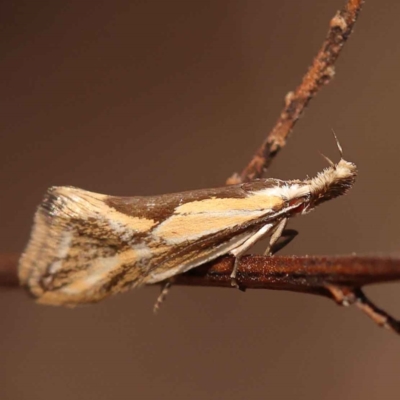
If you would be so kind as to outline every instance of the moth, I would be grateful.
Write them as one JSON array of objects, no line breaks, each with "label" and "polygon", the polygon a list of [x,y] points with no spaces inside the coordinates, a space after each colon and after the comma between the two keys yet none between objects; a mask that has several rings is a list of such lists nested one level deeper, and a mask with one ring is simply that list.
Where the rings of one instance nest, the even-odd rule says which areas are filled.
[{"label": "moth", "polygon": [[246,183],[210,189],[203,189],[171,194],[143,197],[118,197],[94,193],[73,187],[53,187],[48,190],[35,215],[30,240],[19,262],[19,280],[40,303],[71,306],[99,301],[114,294],[139,286],[164,281],[225,254],[235,255],[236,260],[231,276],[234,285],[240,258],[254,243],[265,237],[269,237],[268,255],[282,234],[290,217],[308,213],[322,203],[344,194],[353,186],[357,173],[356,165],[344,160],[341,147],[337,141],[341,157],[337,165],[328,159],[329,166],[313,178],[302,180],[259,179]]}]

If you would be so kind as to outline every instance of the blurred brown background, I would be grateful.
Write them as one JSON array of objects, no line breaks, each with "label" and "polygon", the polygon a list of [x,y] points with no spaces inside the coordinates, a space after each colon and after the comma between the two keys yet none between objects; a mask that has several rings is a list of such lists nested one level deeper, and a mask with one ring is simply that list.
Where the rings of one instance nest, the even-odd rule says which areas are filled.
[{"label": "blurred brown background", "polygon": [[[27,241],[33,213],[47,187],[54,185],[72,185],[107,194],[126,195],[155,194],[221,185],[230,174],[241,169],[274,123],[286,93],[297,85],[323,40],[331,17],[345,0],[295,2],[290,0],[139,1],[119,0],[105,2],[75,1],[16,0],[0,4],[1,31],[1,61],[0,176],[2,191],[0,199],[0,252],[20,252]],[[7,399],[244,399],[399,399],[400,338],[377,327],[356,309],[343,309],[324,299],[292,293],[175,287],[159,315],[151,314],[158,288],[133,291],[93,306],[73,310],[35,305],[22,291],[0,291],[0,399]],[[346,197],[326,204],[310,215],[291,221],[290,226],[302,233],[286,250],[285,254],[394,254],[398,251],[400,218],[398,105],[400,58],[399,1],[385,2],[367,1],[354,33],[337,64],[337,78],[313,101],[289,142],[270,170],[270,176],[287,179],[313,175],[326,165],[318,150],[337,160],[339,156],[329,129],[335,128],[344,148],[345,157],[359,165],[359,179],[353,191]],[[380,304],[400,317],[400,283],[369,288],[366,292]]]}]

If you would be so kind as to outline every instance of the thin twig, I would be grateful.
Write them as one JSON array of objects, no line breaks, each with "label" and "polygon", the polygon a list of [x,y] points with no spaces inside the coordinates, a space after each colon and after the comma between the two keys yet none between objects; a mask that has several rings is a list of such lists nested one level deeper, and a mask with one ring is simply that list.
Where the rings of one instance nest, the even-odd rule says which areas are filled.
[{"label": "thin twig", "polygon": [[0,287],[19,287],[19,281],[17,273],[17,267],[19,255],[15,254],[0,254]]},{"label": "thin twig", "polygon": [[[400,280],[400,259],[396,258],[362,257],[353,256],[331,257],[294,257],[245,256],[241,258],[237,281],[242,288],[282,290],[320,295],[331,298],[339,305],[346,306],[354,304],[377,324],[400,334],[400,322],[375,305],[362,291],[361,287],[366,285]],[[174,285],[186,285],[231,287],[230,274],[233,266],[234,258],[230,257],[225,257],[216,261],[192,270],[185,274],[174,277]]]},{"label": "thin twig", "polygon": [[383,310],[379,308],[370,301],[362,291],[361,289],[357,289],[353,292],[355,293],[356,300],[355,302],[356,306],[369,316],[372,320],[380,326],[392,330],[398,334],[400,334],[400,321],[395,319]]},{"label": "thin twig", "polygon": [[330,22],[329,30],[326,38],[322,46],[308,71],[304,76],[300,85],[292,92],[286,94],[284,107],[275,125],[244,170],[239,174],[235,174],[227,180],[227,184],[235,184],[250,181],[257,178],[260,178],[270,165],[272,161],[278,153],[286,144],[287,139],[297,121],[310,101],[324,85],[328,84],[333,77],[335,72],[334,65],[338,57],[343,46],[352,32],[355,23],[364,1],[365,0],[349,0],[342,10],[338,11]]},{"label": "thin twig", "polygon": [[[361,287],[367,285],[400,280],[400,258],[357,256],[274,256],[248,255],[241,258],[237,277],[238,284],[244,288],[259,289],[286,290],[297,292],[303,292],[327,296],[333,298],[329,285],[344,287]],[[186,273],[174,277],[174,285],[208,286],[231,287],[230,275],[233,267],[234,257],[230,256],[225,256],[217,260],[193,269]]]},{"label": "thin twig", "polygon": [[[352,287],[361,287],[367,285],[400,280],[400,258],[359,256],[276,256],[246,255],[241,258],[237,278],[238,283],[245,288],[254,289],[288,290],[298,292],[304,292],[332,296],[326,288],[327,285],[332,285]],[[193,269],[185,274],[174,276],[174,285],[231,287],[230,275],[234,260],[234,256],[226,256]],[[17,273],[18,254],[0,254],[0,286],[17,287],[19,283]]]},{"label": "thin twig", "polygon": [[[395,319],[373,304],[365,295],[360,288],[366,285],[400,280],[400,259],[396,258],[361,257],[350,256],[336,257],[281,257],[257,256],[242,256],[240,263],[237,278],[239,285],[246,289],[262,289],[283,290],[313,294],[328,297],[345,306],[354,304],[371,318],[379,325],[391,329],[400,335],[400,322]],[[174,277],[173,285],[208,286],[232,288],[230,276],[235,258],[226,256],[188,272]],[[0,287],[18,287],[17,269],[18,255],[0,254]]]}]

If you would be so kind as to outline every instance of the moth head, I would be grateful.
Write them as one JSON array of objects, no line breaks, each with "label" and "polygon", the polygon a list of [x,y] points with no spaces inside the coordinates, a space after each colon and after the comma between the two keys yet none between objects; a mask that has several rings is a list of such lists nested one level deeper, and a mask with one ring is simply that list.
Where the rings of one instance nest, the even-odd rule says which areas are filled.
[{"label": "moth head", "polygon": [[333,132],[341,158],[339,162],[335,164],[328,158],[324,156],[330,165],[321,172],[314,178],[308,181],[310,192],[310,197],[309,206],[302,212],[307,212],[324,202],[339,196],[346,194],[349,189],[354,185],[357,174],[357,168],[354,163],[344,160],[342,148],[340,145],[334,132]]}]

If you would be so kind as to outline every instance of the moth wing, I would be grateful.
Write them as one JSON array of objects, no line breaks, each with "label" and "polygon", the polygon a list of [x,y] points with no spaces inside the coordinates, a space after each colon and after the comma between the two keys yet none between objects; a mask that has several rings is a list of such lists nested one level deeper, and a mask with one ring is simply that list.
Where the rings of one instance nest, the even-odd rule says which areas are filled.
[{"label": "moth wing", "polygon": [[105,204],[107,196],[86,191],[71,187],[55,187],[50,189],[36,212],[30,240],[20,260],[19,267],[19,277],[21,282],[40,303],[71,305],[98,301],[111,294],[109,288],[113,281],[123,274],[129,274],[130,287],[140,284],[141,276],[140,266],[131,268],[140,258],[140,247],[137,251],[127,244],[128,237],[139,237],[143,239],[155,222],[142,218],[128,218]]},{"label": "moth wing", "polygon": [[[173,214],[154,228],[152,234],[165,245],[167,250],[149,267],[147,283],[153,283],[164,280],[177,274],[182,273],[230,252],[252,237],[261,227],[272,222],[272,226],[279,222],[283,204],[282,199],[276,196],[258,196],[252,193],[236,198],[232,196],[227,198],[209,197],[201,200],[189,201],[175,207]],[[221,188],[222,192],[227,189]],[[240,190],[236,195],[241,194]]]},{"label": "moth wing", "polygon": [[71,305],[98,301],[110,295],[144,283],[154,283],[190,269],[227,253],[251,237],[260,226],[279,216],[279,211],[282,207],[282,200],[277,197],[243,193],[238,186],[188,192],[162,196],[121,198],[98,194],[71,187],[56,187],[49,190],[36,214],[30,241],[20,261],[19,270],[20,281],[41,303]]}]

